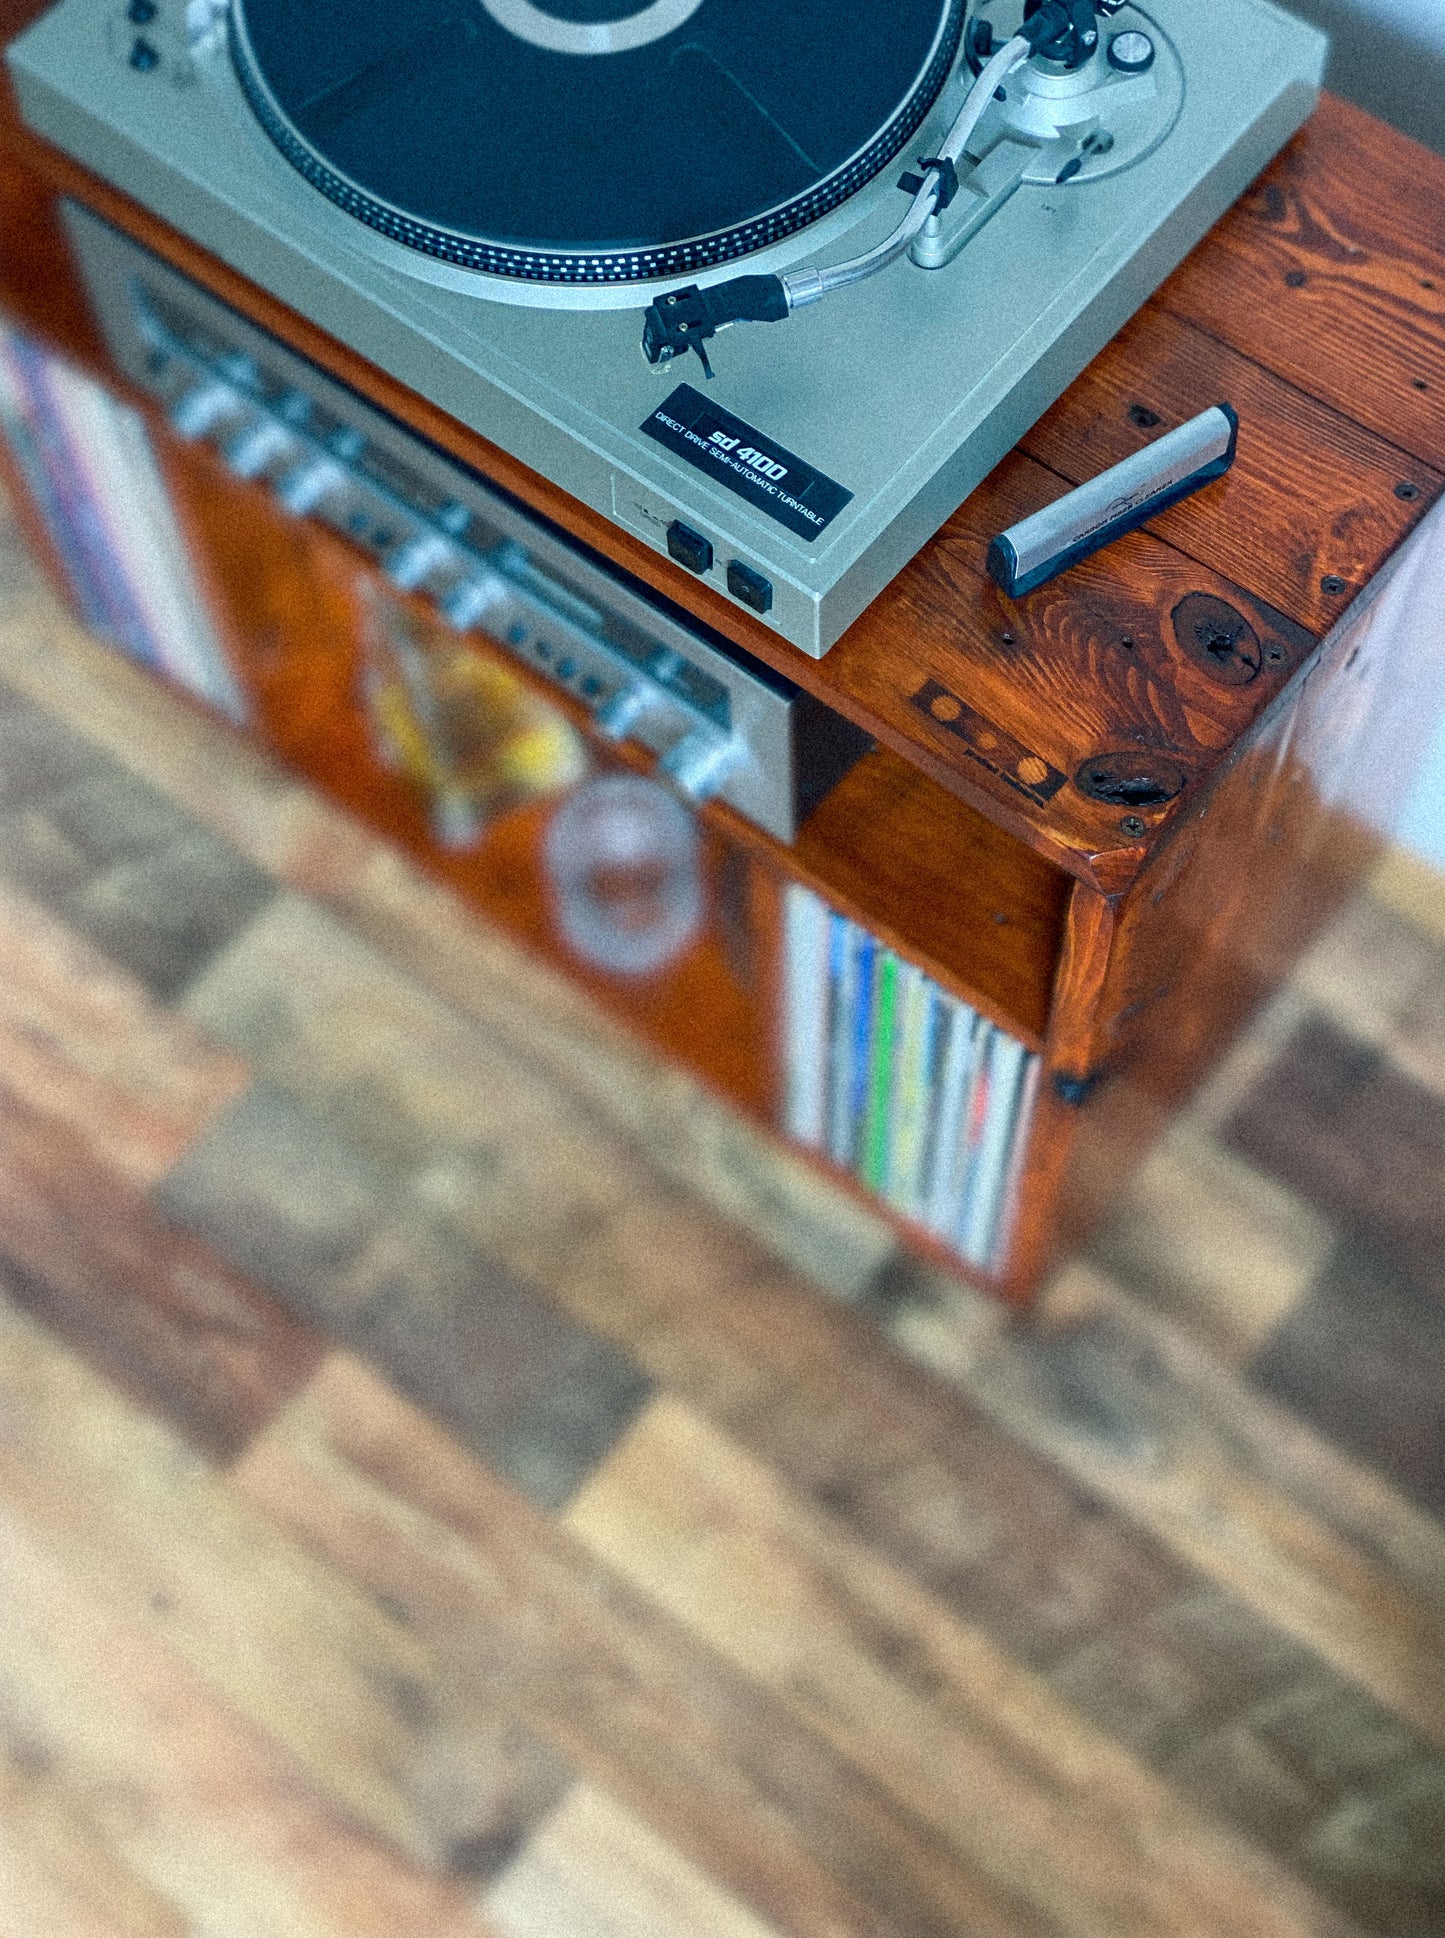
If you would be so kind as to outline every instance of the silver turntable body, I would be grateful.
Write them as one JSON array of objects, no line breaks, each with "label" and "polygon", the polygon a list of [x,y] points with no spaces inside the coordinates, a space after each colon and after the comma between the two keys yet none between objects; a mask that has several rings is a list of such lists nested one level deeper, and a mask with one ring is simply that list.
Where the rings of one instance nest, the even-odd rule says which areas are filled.
[{"label": "silver turntable body", "polygon": [[[883,271],[813,302],[821,271],[885,242],[906,208],[899,169],[938,155],[976,83],[968,56],[955,59],[962,0],[943,0],[952,31],[948,77],[896,156],[814,219],[751,250],[661,277],[553,280],[532,271],[510,279],[396,239],[407,227],[379,200],[358,220],[347,184],[316,187],[317,171],[262,124],[265,85],[247,74],[226,0],[159,0],[141,32],[133,0],[61,0],[8,53],[23,114],[37,131],[330,334],[605,517],[673,557],[809,655],[820,658],[1217,220],[1313,110],[1323,69],[1325,38],[1267,0],[1102,0],[1098,45],[1078,67],[1036,58],[1013,70],[968,137],[950,195]],[[496,29],[589,69],[690,34],[702,0],[535,5],[528,0],[457,0]],[[691,356],[650,364],[639,350],[643,311],[676,295],[736,288],[737,270],[786,282],[799,312],[780,323],[739,323],[708,344],[716,380]],[[970,33],[974,62],[1008,38],[1024,16],[1024,0],[978,0]]]}]

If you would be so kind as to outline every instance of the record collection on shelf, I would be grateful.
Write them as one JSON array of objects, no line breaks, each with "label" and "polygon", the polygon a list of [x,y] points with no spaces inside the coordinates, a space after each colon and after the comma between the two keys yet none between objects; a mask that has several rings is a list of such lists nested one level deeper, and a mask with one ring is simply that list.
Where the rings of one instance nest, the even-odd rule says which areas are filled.
[{"label": "record collection on shelf", "polygon": [[785,1127],[789,1135],[829,1160],[980,1271],[996,1272],[1006,1256],[1014,1197],[1028,1144],[1040,1060],[1013,1036],[941,988],[923,972],[802,886],[791,882],[784,890],[783,1036],[785,1059]]},{"label": "record collection on shelf", "polygon": [[78,614],[86,624],[142,663],[152,666],[237,723],[245,718],[243,700],[208,612],[149,434],[140,416],[99,384],[14,329],[0,323],[0,429],[68,581]]}]

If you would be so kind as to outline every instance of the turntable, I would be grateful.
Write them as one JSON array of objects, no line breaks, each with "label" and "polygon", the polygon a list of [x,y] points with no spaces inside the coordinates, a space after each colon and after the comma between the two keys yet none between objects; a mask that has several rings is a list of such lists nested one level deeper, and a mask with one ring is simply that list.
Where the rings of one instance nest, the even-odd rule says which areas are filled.
[{"label": "turntable", "polygon": [[805,653],[820,657],[1210,227],[1313,109],[1325,41],[1267,0],[977,0],[896,0],[884,10],[821,0],[523,0],[62,0],[9,53],[23,112],[40,132],[390,374],[761,618]]}]

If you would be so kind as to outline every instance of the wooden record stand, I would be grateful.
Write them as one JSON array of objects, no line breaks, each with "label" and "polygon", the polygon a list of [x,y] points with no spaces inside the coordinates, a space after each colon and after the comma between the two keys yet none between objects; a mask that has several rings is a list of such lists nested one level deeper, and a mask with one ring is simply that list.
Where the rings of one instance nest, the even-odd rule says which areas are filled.
[{"label": "wooden record stand", "polygon": [[[652,1042],[756,1118],[778,1121],[778,884],[798,878],[1044,1055],[1044,1076],[1008,1263],[995,1289],[1023,1301],[1061,1248],[1097,1218],[1150,1141],[1375,856],[1432,727],[1445,668],[1445,635],[1338,624],[1445,487],[1445,162],[1336,99],[1326,98],[1314,122],[823,661],[808,660],[682,571],[379,372],[21,128],[8,91],[0,108],[0,309],[118,390],[56,219],[58,195],[79,199],[398,419],[562,525],[867,729],[878,745],[784,848],[723,807],[705,810],[723,919],[675,977],[640,990],[591,976],[558,950],[534,868],[537,816],[515,815],[476,857],[437,850],[416,801],[372,755],[354,695],[355,586],[362,559],[326,531],[282,518],[263,487],[238,484],[206,450],[178,445],[143,401],[253,713],[254,734],[323,790],[412,851],[523,941],[564,963]],[[1004,599],[982,571],[988,536],[1220,399],[1241,413],[1240,459],[1229,478],[1020,602]],[[1193,621],[1228,607],[1258,646],[1235,652]],[[1089,763],[1126,782],[1121,799],[1094,798],[1078,784]],[[0,0],[5,40],[41,10],[40,0]]]}]

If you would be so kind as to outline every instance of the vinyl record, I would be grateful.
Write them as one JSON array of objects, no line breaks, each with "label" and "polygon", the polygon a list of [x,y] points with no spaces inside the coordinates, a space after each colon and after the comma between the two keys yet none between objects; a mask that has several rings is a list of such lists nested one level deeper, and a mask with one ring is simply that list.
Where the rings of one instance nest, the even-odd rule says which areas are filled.
[{"label": "vinyl record", "polygon": [[965,0],[894,0],[885,8],[844,0],[422,0],[231,0],[232,56],[250,104],[272,140],[313,186],[354,217],[406,246],[460,267],[538,283],[611,284],[680,276],[739,258],[793,235],[855,193],[901,151],[939,95],[958,50]]}]

